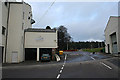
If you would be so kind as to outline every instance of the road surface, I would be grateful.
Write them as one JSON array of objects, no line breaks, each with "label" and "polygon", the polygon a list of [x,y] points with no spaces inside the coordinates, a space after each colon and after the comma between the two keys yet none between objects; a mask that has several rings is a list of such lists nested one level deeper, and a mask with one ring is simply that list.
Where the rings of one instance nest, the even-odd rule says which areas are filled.
[{"label": "road surface", "polygon": [[9,64],[3,65],[2,77],[5,78],[9,78],[7,79],[14,78],[26,78],[24,79],[31,78],[38,78],[38,80],[40,80],[42,78],[57,79],[66,78],[71,78],[80,79],[78,78],[85,79],[95,79],[95,80],[99,79],[106,80],[106,79],[113,80],[118,80],[120,72],[119,73],[120,63],[120,58],[116,57],[111,57],[113,56],[106,55],[99,53],[94,54],[86,52],[78,51],[76,52],[65,52],[63,57],[62,55],[61,58],[62,60],[59,62],[52,61],[50,62],[42,62],[44,63],[38,62],[37,63],[31,62],[33,63],[29,62],[30,63],[25,62],[20,64]]}]

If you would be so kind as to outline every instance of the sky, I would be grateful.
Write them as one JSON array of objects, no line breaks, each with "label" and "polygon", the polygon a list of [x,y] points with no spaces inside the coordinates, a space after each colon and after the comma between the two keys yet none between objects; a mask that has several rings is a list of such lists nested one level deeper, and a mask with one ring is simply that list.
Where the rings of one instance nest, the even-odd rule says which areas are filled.
[{"label": "sky", "polygon": [[[33,28],[46,28],[46,26],[50,26],[51,28],[58,27],[61,25],[65,26],[68,30],[68,32],[71,36],[73,39],[73,41],[104,41],[105,37],[104,36],[104,31],[110,16],[118,16],[118,2],[55,2],[54,3],[51,7],[51,5],[53,2],[28,2],[31,6],[32,7],[33,19],[34,19],[36,23],[34,25],[33,23]],[[47,12],[47,13],[44,12],[48,11]]]}]

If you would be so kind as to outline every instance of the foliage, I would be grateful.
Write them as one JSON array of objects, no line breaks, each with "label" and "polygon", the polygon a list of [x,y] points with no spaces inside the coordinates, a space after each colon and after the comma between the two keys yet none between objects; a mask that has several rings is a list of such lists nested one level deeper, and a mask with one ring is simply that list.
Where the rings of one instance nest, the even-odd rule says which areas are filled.
[{"label": "foliage", "polygon": [[61,50],[67,50],[67,44],[71,41],[71,37],[67,31],[67,28],[61,25],[62,26],[60,26],[57,28],[58,32],[58,49]]},{"label": "foliage", "polygon": [[77,42],[70,42],[69,45],[69,49],[84,49],[91,48],[89,49],[94,48],[98,48],[105,47],[105,46],[104,42],[99,42],[95,41],[97,42],[93,41],[92,42],[86,41],[87,42],[83,41],[79,42],[81,41]]},{"label": "foliage", "polygon": [[58,51],[61,50],[67,50],[67,46],[68,48],[68,50],[72,50],[81,49],[85,49],[90,48],[90,49],[94,48],[98,48],[105,47],[105,46],[104,42],[93,41],[89,42],[89,41],[84,42],[86,41],[82,41],[76,42],[72,41],[72,37],[70,35],[67,31],[67,28],[61,25],[62,26],[60,26],[57,28],[52,28],[58,30]]},{"label": "foliage", "polygon": [[47,26],[46,29],[51,29],[51,27],[49,26]]},{"label": "foliage", "polygon": [[100,51],[104,49],[102,48],[95,48],[91,49],[82,49],[83,51],[92,52],[102,52]]}]

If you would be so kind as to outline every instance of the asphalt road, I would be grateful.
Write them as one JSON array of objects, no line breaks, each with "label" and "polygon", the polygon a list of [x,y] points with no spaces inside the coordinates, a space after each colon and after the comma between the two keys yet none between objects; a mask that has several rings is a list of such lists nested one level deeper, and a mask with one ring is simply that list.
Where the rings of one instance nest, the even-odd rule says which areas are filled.
[{"label": "asphalt road", "polygon": [[112,80],[113,78],[118,80],[120,72],[118,71],[120,70],[119,67],[120,66],[119,63],[115,63],[117,62],[115,61],[120,62],[120,58],[116,57],[111,57],[113,56],[106,55],[99,53],[94,54],[86,52],[78,51],[76,52],[65,52],[63,57],[62,55],[61,58],[62,60],[59,62],[55,62],[55,61],[40,63],[42,62],[37,63],[33,63],[33,61],[30,65],[30,61],[27,66],[27,62],[19,64],[14,64],[4,65],[2,69],[2,77],[5,78],[49,78],[54,79],[69,78],[73,78],[77,79],[82,78],[104,78],[104,80],[108,78]]}]

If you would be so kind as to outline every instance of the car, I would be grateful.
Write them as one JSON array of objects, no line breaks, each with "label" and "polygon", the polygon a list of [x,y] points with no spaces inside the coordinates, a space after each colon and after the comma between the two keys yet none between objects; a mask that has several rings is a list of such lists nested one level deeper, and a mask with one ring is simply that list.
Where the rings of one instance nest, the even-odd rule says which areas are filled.
[{"label": "car", "polygon": [[50,55],[48,54],[42,54],[41,59],[41,61],[50,61]]}]

